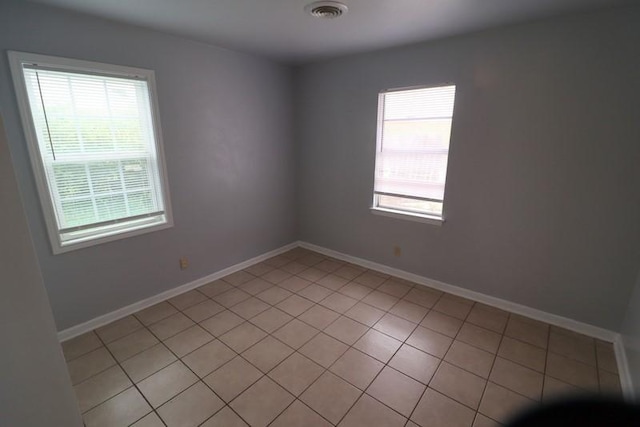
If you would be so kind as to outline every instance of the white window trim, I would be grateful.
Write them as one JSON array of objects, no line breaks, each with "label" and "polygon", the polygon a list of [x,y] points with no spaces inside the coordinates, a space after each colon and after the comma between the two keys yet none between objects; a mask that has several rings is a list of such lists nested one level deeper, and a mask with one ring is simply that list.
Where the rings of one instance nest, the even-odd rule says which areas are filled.
[{"label": "white window trim", "polygon": [[[8,55],[17,101],[28,149],[31,164],[47,230],[53,253],[58,254],[173,227],[173,219],[162,136],[155,80],[155,73],[151,70],[102,63],[21,52],[9,51]],[[164,202],[164,222],[148,224],[143,221],[122,231],[122,226],[107,230],[102,234],[66,243],[62,242],[58,231],[58,227],[49,191],[43,162],[41,160],[40,150],[31,112],[22,65],[23,63],[35,64],[69,70],[128,77],[142,77],[147,81],[151,106],[150,108],[156,147],[156,154],[162,195]]]},{"label": "white window trim", "polygon": [[[423,223],[439,226],[443,225],[445,221],[445,211],[444,196],[442,202],[442,216],[414,213],[407,211],[385,208],[377,206],[377,195],[374,188],[372,191],[373,196],[372,200],[372,204],[369,208],[370,212],[375,215],[383,216],[397,219]],[[409,86],[382,90],[378,94],[377,117],[376,140],[376,156],[380,149],[382,142],[382,131],[384,107],[380,101],[385,94],[394,92],[411,90],[433,88],[452,85],[457,86],[454,82],[449,81],[438,84]],[[453,115],[455,115],[455,103],[454,110]],[[445,196],[446,194],[446,183],[445,185]],[[375,157],[374,159],[374,168],[375,166]]]},{"label": "white window trim", "polygon": [[401,211],[373,206],[369,208],[372,214],[382,216],[398,219],[429,224],[438,226],[442,226],[445,221],[444,217],[425,215],[416,213],[412,213],[405,211]]}]

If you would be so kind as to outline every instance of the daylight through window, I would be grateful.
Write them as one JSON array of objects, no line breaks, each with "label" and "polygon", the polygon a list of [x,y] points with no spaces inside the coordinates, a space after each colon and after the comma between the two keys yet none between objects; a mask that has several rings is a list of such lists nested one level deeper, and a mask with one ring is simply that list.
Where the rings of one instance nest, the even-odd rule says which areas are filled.
[{"label": "daylight through window", "polygon": [[32,139],[30,152],[40,187],[41,195],[54,250],[80,243],[139,230],[151,231],[150,228],[169,223],[168,203],[164,186],[164,172],[151,93],[152,73],[146,70],[133,70],[110,66],[102,71],[99,64],[45,57],[44,61],[15,54],[13,63],[20,75],[16,85],[19,95],[26,96],[24,112],[28,138]]},{"label": "daylight through window", "polygon": [[374,195],[374,209],[412,215],[442,219],[446,175],[455,96],[455,85],[387,91],[379,94],[378,137],[375,170]]}]

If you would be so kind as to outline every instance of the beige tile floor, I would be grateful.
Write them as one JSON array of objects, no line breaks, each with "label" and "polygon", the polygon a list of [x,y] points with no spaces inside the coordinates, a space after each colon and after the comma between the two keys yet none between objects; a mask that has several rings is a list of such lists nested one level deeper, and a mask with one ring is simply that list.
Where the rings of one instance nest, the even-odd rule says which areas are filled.
[{"label": "beige tile floor", "polygon": [[500,425],[516,412],[567,393],[621,393],[612,345],[565,330],[297,248],[66,342],[63,349],[86,426],[299,426],[371,426],[480,427]]}]

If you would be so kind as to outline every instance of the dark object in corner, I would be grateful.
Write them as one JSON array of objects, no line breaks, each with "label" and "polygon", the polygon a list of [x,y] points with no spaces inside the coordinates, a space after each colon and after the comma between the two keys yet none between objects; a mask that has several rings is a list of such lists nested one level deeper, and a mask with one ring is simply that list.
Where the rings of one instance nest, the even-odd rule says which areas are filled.
[{"label": "dark object in corner", "polygon": [[640,406],[628,403],[621,400],[601,398],[582,398],[555,402],[527,412],[521,415],[508,425],[508,427],[608,427],[622,426],[640,427]]}]

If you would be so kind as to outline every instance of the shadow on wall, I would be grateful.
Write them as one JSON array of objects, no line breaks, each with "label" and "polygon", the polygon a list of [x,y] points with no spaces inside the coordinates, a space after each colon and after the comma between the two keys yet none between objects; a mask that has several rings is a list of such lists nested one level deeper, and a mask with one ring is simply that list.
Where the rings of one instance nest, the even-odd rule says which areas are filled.
[{"label": "shadow on wall", "polygon": [[0,289],[0,340],[2,347],[0,354],[0,375],[2,379],[0,390],[0,426],[83,426],[76,399],[58,340],[51,310],[35,255],[13,169],[11,162],[2,120],[0,115],[0,207],[0,270],[3,276]]}]

